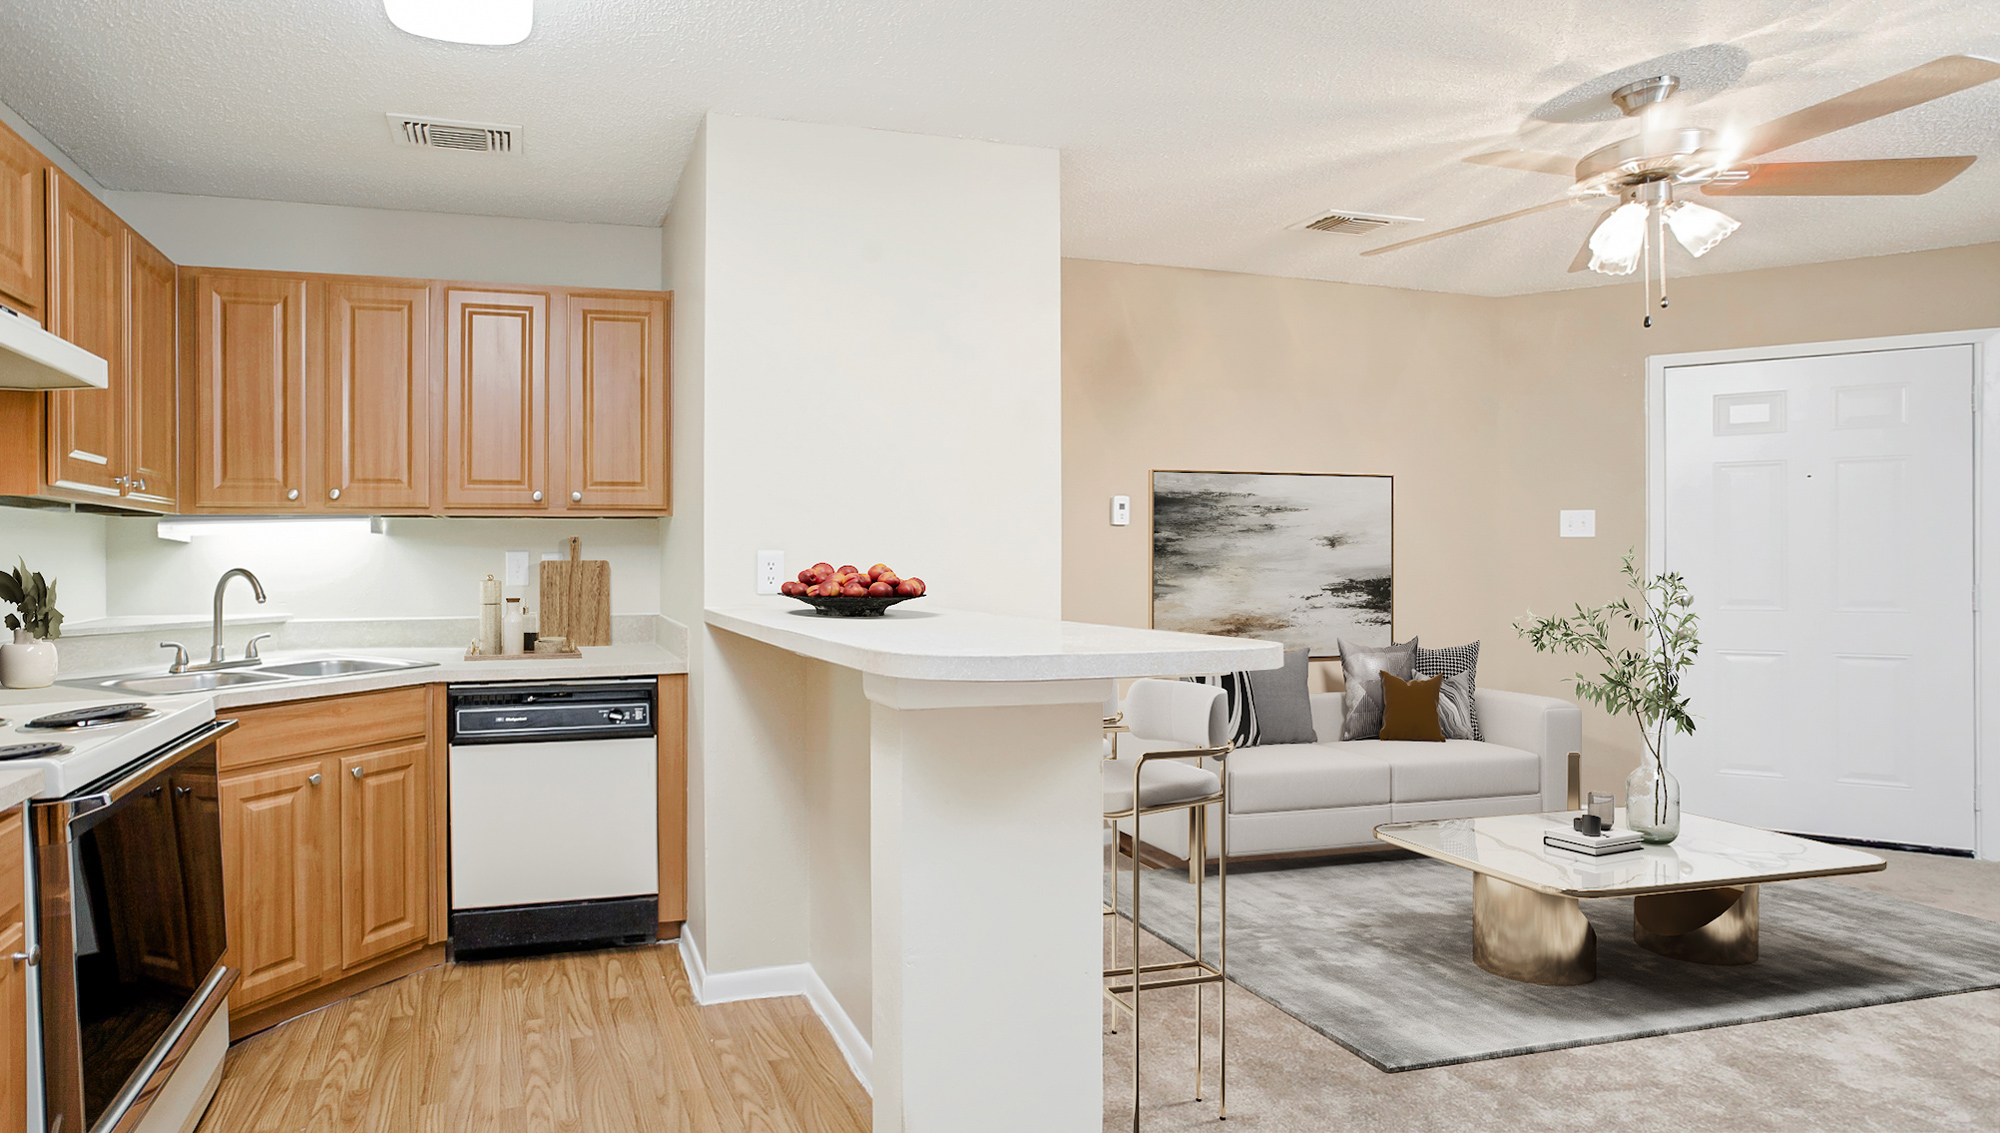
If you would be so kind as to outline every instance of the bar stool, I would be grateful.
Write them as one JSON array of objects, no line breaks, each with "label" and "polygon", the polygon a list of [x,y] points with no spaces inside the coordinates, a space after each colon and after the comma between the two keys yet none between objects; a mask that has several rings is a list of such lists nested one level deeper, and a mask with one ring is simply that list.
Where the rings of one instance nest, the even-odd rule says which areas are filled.
[{"label": "bar stool", "polygon": [[[1103,818],[1112,835],[1113,902],[1106,910],[1114,916],[1112,936],[1113,966],[1105,968],[1105,995],[1116,1011],[1124,1011],[1131,1016],[1134,1057],[1133,1131],[1140,1129],[1139,1095],[1141,1082],[1139,1002],[1142,992],[1174,987],[1196,988],[1196,1100],[1201,1099],[1204,1044],[1202,985],[1219,986],[1221,1033],[1219,1056],[1219,1117],[1226,1119],[1227,859],[1227,757],[1234,747],[1228,738],[1225,694],[1221,687],[1166,680],[1141,680],[1134,683],[1126,700],[1122,723],[1141,749],[1173,745],[1107,759],[1103,768]],[[1197,916],[1193,959],[1153,964],[1140,963],[1140,822],[1145,816],[1187,811],[1189,879],[1194,889]],[[1218,865],[1220,946],[1215,964],[1206,958],[1204,880],[1208,838],[1207,807],[1220,804],[1222,816]],[[1120,942],[1116,905],[1118,894],[1117,866],[1120,855],[1132,862],[1130,963],[1117,964]],[[1119,850],[1120,825],[1130,820],[1130,853]],[[1210,758],[1218,763],[1217,771],[1202,765]]]}]

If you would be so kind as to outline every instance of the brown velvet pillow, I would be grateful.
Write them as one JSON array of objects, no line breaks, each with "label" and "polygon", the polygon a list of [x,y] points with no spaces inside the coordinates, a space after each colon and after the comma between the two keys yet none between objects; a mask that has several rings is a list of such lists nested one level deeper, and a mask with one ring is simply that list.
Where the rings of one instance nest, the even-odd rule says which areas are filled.
[{"label": "brown velvet pillow", "polygon": [[1383,722],[1380,735],[1381,740],[1396,740],[1444,742],[1438,714],[1438,699],[1443,683],[1443,677],[1406,681],[1386,671],[1381,676],[1384,705]]}]

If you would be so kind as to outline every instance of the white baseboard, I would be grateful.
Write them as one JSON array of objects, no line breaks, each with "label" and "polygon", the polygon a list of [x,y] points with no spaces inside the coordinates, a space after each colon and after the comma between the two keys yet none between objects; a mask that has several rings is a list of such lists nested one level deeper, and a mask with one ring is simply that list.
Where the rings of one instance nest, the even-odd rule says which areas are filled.
[{"label": "white baseboard", "polygon": [[678,945],[696,1002],[704,1005],[796,995],[805,997],[827,1028],[863,1089],[872,1094],[872,1048],[811,964],[804,963],[709,974],[690,932],[682,931]]}]

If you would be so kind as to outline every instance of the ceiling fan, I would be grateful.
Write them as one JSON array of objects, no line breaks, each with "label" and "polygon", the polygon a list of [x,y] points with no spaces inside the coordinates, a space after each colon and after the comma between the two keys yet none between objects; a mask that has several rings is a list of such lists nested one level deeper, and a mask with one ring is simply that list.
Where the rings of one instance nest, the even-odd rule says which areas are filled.
[{"label": "ceiling fan", "polygon": [[[1819,162],[1753,163],[1749,159],[1937,99],[2000,78],[2000,62],[1956,54],[1940,58],[1771,121],[1733,139],[1701,127],[1670,123],[1658,112],[1682,84],[1673,74],[1651,77],[1620,87],[1609,96],[1625,116],[1640,118],[1641,132],[1574,159],[1553,153],[1507,150],[1468,156],[1466,162],[1573,177],[1574,183],[1564,196],[1542,204],[1364,251],[1363,256],[1380,255],[1594,198],[1617,201],[1594,226],[1569,268],[1625,276],[1651,258],[1650,247],[1659,244],[1661,307],[1665,307],[1665,235],[1669,230],[1692,255],[1699,257],[1737,229],[1738,221],[1680,196],[1697,190],[1707,196],[1835,196],[1924,194],[1941,187],[1974,163],[1974,156],[1928,157]],[[1649,311],[1652,272],[1647,266]]]}]

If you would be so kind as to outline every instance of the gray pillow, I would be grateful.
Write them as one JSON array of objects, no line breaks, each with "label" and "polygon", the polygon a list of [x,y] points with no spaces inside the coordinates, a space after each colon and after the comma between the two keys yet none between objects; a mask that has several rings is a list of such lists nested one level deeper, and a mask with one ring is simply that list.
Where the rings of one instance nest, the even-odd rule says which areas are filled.
[{"label": "gray pillow", "polygon": [[1318,742],[1312,720],[1308,682],[1308,651],[1286,649],[1283,667],[1270,670],[1246,671],[1192,679],[1199,683],[1218,684],[1225,689],[1230,736],[1237,747]]},{"label": "gray pillow", "polygon": [[1382,648],[1367,648],[1343,640],[1339,642],[1345,684],[1342,741],[1379,737],[1383,718],[1383,696],[1380,677],[1383,672],[1389,672],[1404,680],[1414,679],[1418,641],[1413,638],[1406,642]]},{"label": "gray pillow", "polygon": [[1473,740],[1477,738],[1474,724],[1472,673],[1467,671],[1440,678],[1442,682],[1438,700],[1438,712],[1441,731],[1445,739]]}]

